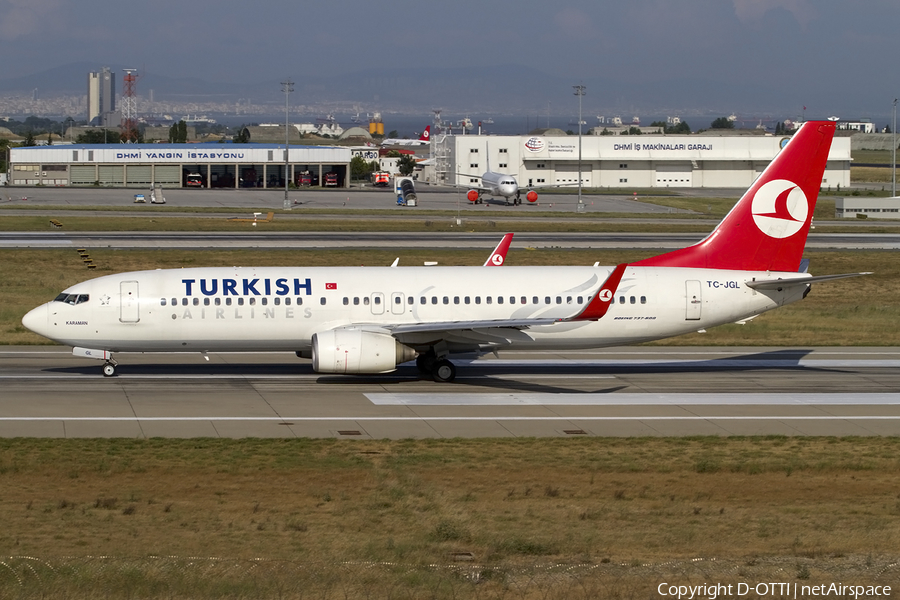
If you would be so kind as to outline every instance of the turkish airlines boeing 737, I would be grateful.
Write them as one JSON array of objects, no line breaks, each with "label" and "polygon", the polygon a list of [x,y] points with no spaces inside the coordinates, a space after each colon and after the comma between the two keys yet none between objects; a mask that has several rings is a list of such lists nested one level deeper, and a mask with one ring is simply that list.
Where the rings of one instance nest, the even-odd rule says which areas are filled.
[{"label": "turkish airlines boeing 737", "polygon": [[412,359],[437,381],[453,381],[456,370],[449,358],[455,353],[488,352],[505,349],[558,350],[612,346],[665,338],[742,320],[805,298],[812,283],[860,274],[810,276],[800,264],[835,127],[833,122],[821,121],[805,123],[712,233],[695,245],[644,260],[612,266],[507,267],[371,267],[195,268],[131,272],[97,278],[73,286],[24,316],[23,325],[41,335],[74,348],[74,355],[104,359],[103,375],[115,375],[117,352],[295,351],[298,356],[311,359],[317,373],[385,373]]}]

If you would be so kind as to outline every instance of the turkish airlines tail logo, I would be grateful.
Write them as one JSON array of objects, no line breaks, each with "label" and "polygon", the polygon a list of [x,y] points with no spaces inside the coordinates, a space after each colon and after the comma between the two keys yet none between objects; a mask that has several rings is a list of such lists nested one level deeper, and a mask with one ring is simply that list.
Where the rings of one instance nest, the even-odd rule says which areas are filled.
[{"label": "turkish airlines tail logo", "polygon": [[776,179],[766,183],[758,189],[752,201],[751,210],[754,222],[760,231],[770,237],[782,239],[792,236],[803,228],[809,213],[809,205],[806,195],[798,185],[785,179]]},{"label": "turkish airlines tail logo", "polygon": [[430,125],[426,127],[426,128],[421,135],[419,139],[421,141],[429,141],[430,139]]}]

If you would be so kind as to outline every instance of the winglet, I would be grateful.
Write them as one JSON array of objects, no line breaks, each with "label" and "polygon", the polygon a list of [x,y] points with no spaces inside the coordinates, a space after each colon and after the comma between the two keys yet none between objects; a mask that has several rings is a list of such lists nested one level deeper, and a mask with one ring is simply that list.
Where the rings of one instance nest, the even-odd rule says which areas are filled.
[{"label": "winglet", "polygon": [[514,234],[512,233],[506,233],[486,261],[483,266],[500,266],[504,264],[506,256]]},{"label": "winglet", "polygon": [[564,320],[569,321],[598,320],[604,316],[613,302],[615,293],[628,265],[627,263],[623,263],[616,266],[615,268],[582,312],[575,316]]}]

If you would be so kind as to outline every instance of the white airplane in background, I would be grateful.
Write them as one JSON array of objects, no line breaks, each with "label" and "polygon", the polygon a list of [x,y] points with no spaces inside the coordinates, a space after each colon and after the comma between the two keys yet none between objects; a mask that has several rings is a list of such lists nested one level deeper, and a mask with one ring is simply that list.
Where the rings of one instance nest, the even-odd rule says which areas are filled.
[{"label": "white airplane in background", "polygon": [[803,252],[836,124],[826,121],[807,121],[708,237],[689,247],[639,261],[612,266],[484,267],[223,267],[156,270],[109,275],[76,284],[24,316],[22,323],[37,334],[73,347],[74,355],[102,359],[104,376],[116,374],[115,352],[295,351],[299,357],[310,358],[315,372],[350,374],[391,372],[410,359],[437,381],[453,381],[457,370],[449,358],[456,353],[483,353],[501,350],[564,350],[624,345],[675,336],[727,323],[742,322],[767,311],[805,298],[813,283],[863,274],[812,276],[805,272]]},{"label": "white airplane in background", "polygon": [[[514,176],[490,170],[490,162],[487,156],[488,150],[486,146],[486,163],[487,171],[480,176],[462,173],[458,175],[481,179],[481,185],[477,187],[467,186],[458,186],[471,188],[466,195],[467,199],[474,204],[482,203],[482,193],[487,193],[493,197],[503,197],[508,206],[511,198],[515,206],[521,204],[521,190]],[[526,195],[526,199],[532,204],[538,200],[538,193],[530,188]]]},{"label": "white airplane in background", "polygon": [[400,146],[422,146],[430,144],[430,124],[423,132],[418,139],[387,138],[380,144],[383,146],[402,145]]}]

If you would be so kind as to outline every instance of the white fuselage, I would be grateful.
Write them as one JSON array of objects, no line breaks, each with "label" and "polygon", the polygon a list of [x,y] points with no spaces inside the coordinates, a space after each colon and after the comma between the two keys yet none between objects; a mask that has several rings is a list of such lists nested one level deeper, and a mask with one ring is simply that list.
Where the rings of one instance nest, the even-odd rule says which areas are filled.
[{"label": "white fuselage", "polygon": [[[504,267],[500,270],[477,267],[197,268],[133,272],[101,277],[71,286],[58,299],[31,310],[22,321],[28,328],[52,340],[69,345],[109,351],[308,351],[313,334],[347,326],[382,327],[421,323],[443,323],[453,332],[452,322],[547,318],[567,319],[580,313],[612,271],[612,267]],[[607,313],[599,321],[574,321],[520,328],[472,328],[443,336],[450,352],[489,350],[499,348],[562,349],[610,346],[669,337],[747,318],[802,298],[807,286],[789,286],[783,291],[750,289],[743,282],[795,274],[661,267],[627,267]],[[427,331],[394,335],[400,342],[416,349],[426,349],[436,337]]]},{"label": "white fuselage", "polygon": [[519,190],[517,182],[513,176],[491,171],[483,173],[481,180],[484,188],[493,196],[500,196],[509,199],[516,196]]}]

